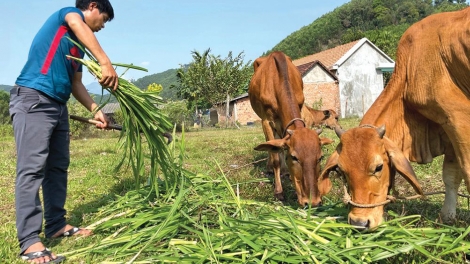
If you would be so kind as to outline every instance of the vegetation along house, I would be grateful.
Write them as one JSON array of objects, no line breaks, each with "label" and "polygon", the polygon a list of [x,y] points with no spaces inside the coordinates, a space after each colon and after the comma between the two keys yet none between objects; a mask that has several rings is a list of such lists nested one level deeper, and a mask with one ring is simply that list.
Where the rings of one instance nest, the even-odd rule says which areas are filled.
[{"label": "vegetation along house", "polygon": [[[393,71],[394,61],[387,55],[366,38],[345,44],[317,53],[293,61],[301,73],[304,85],[305,104],[318,109],[334,109],[342,118],[355,116],[362,117],[384,88],[384,80],[383,73]],[[249,101],[248,94],[243,94],[231,100],[230,105],[230,116],[243,125],[260,120],[252,109]],[[224,121],[225,117],[223,113],[219,115],[219,122]]]}]

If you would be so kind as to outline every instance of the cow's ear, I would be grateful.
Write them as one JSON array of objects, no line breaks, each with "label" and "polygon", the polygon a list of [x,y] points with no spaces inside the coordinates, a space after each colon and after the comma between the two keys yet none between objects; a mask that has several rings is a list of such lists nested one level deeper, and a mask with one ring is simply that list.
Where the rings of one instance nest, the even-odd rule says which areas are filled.
[{"label": "cow's ear", "polygon": [[418,181],[413,169],[410,163],[401,150],[397,148],[395,144],[391,140],[386,137],[383,138],[386,150],[390,158],[391,162],[393,166],[399,174],[403,176],[412,186],[417,193],[421,195],[424,194],[420,184]]},{"label": "cow's ear", "polygon": [[283,151],[286,146],[286,140],[284,139],[274,139],[258,145],[254,149],[258,151],[262,151],[279,152]]},{"label": "cow's ear", "polygon": [[330,179],[329,178],[329,174],[331,171],[335,171],[338,166],[338,161],[339,155],[337,151],[335,151],[328,159],[326,164],[318,180],[318,188],[320,192],[321,196],[326,194],[331,190],[332,184]]},{"label": "cow's ear", "polygon": [[254,70],[255,72],[259,66],[260,65],[265,61],[266,57],[260,57],[256,59],[253,64]]}]

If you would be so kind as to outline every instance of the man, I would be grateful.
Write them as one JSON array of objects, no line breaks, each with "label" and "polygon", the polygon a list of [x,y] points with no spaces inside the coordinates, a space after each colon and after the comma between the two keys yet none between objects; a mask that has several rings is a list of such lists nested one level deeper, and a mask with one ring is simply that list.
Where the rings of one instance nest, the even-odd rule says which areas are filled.
[{"label": "man", "polygon": [[[58,263],[63,261],[66,257],[56,255],[44,246],[39,237],[42,228],[43,214],[38,190],[42,186],[44,205],[45,233],[46,238],[76,235],[89,236],[92,231],[75,227],[66,223],[64,206],[66,198],[67,182],[67,173],[69,162],[69,133],[68,114],[66,103],[71,94],[91,112],[98,106],[88,93],[82,82],[82,66],[72,60],[66,58],[66,54],[83,58],[83,52],[70,41],[67,36],[80,43],[88,49],[99,62],[102,73],[101,85],[115,89],[118,87],[118,76],[111,64],[110,60],[101,47],[94,34],[103,28],[106,23],[114,18],[114,12],[109,0],[76,0],[76,7],[66,7],[52,14],[39,31],[33,40],[27,61],[10,94],[10,113],[12,120],[17,151],[17,173],[15,187],[16,222],[21,258],[31,263]],[[99,110],[93,118],[101,122],[97,127],[106,128],[110,120]]]}]

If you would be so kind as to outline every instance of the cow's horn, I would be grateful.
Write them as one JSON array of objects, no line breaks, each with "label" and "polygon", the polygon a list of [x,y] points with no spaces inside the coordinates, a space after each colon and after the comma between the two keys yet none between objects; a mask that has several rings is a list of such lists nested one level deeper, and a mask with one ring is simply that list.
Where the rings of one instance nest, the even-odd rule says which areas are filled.
[{"label": "cow's horn", "polygon": [[378,133],[380,138],[384,138],[382,137],[384,136],[386,131],[385,126],[386,125],[384,125],[380,126],[378,129],[377,127],[377,131]]},{"label": "cow's horn", "polygon": [[345,131],[340,128],[341,127],[335,126],[334,131],[335,129],[335,132],[339,139],[340,137],[341,139],[341,136],[344,132]]}]

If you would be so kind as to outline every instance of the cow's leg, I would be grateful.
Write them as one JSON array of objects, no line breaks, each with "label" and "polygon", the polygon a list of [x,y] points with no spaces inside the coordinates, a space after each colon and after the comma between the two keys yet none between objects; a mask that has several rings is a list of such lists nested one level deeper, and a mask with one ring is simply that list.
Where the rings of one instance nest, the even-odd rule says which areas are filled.
[{"label": "cow's leg", "polygon": [[[272,159],[270,154],[268,157],[267,165],[266,168],[268,173],[274,173],[273,164]],[[277,130],[276,129],[274,122],[270,121],[269,120],[269,125],[272,132],[273,138],[280,138],[277,135],[279,134]],[[270,139],[266,138],[267,141]],[[265,134],[266,136],[266,131]]]},{"label": "cow's leg", "polygon": [[283,201],[284,199],[283,190],[281,180],[281,173],[280,166],[281,168],[279,153],[275,153],[271,152],[270,155],[271,161],[272,159],[274,174],[274,180],[275,184],[274,189],[274,195],[278,200]]},{"label": "cow's leg", "polygon": [[[274,197],[282,201],[284,200],[283,191],[280,175],[281,175],[281,168],[280,157],[279,153],[275,152],[270,152],[269,154],[268,165],[271,164],[274,174],[274,184],[275,182],[274,191]],[[262,123],[263,129],[265,136],[266,141],[272,140],[276,138],[274,134],[273,129],[267,120],[263,120]]]},{"label": "cow's leg", "polygon": [[442,177],[445,185],[445,197],[444,204],[441,210],[441,216],[444,222],[453,222],[456,217],[456,210],[457,202],[458,194],[457,196],[459,186],[462,180],[463,173],[455,157],[451,154],[452,155],[445,155],[443,166],[443,173]]}]

